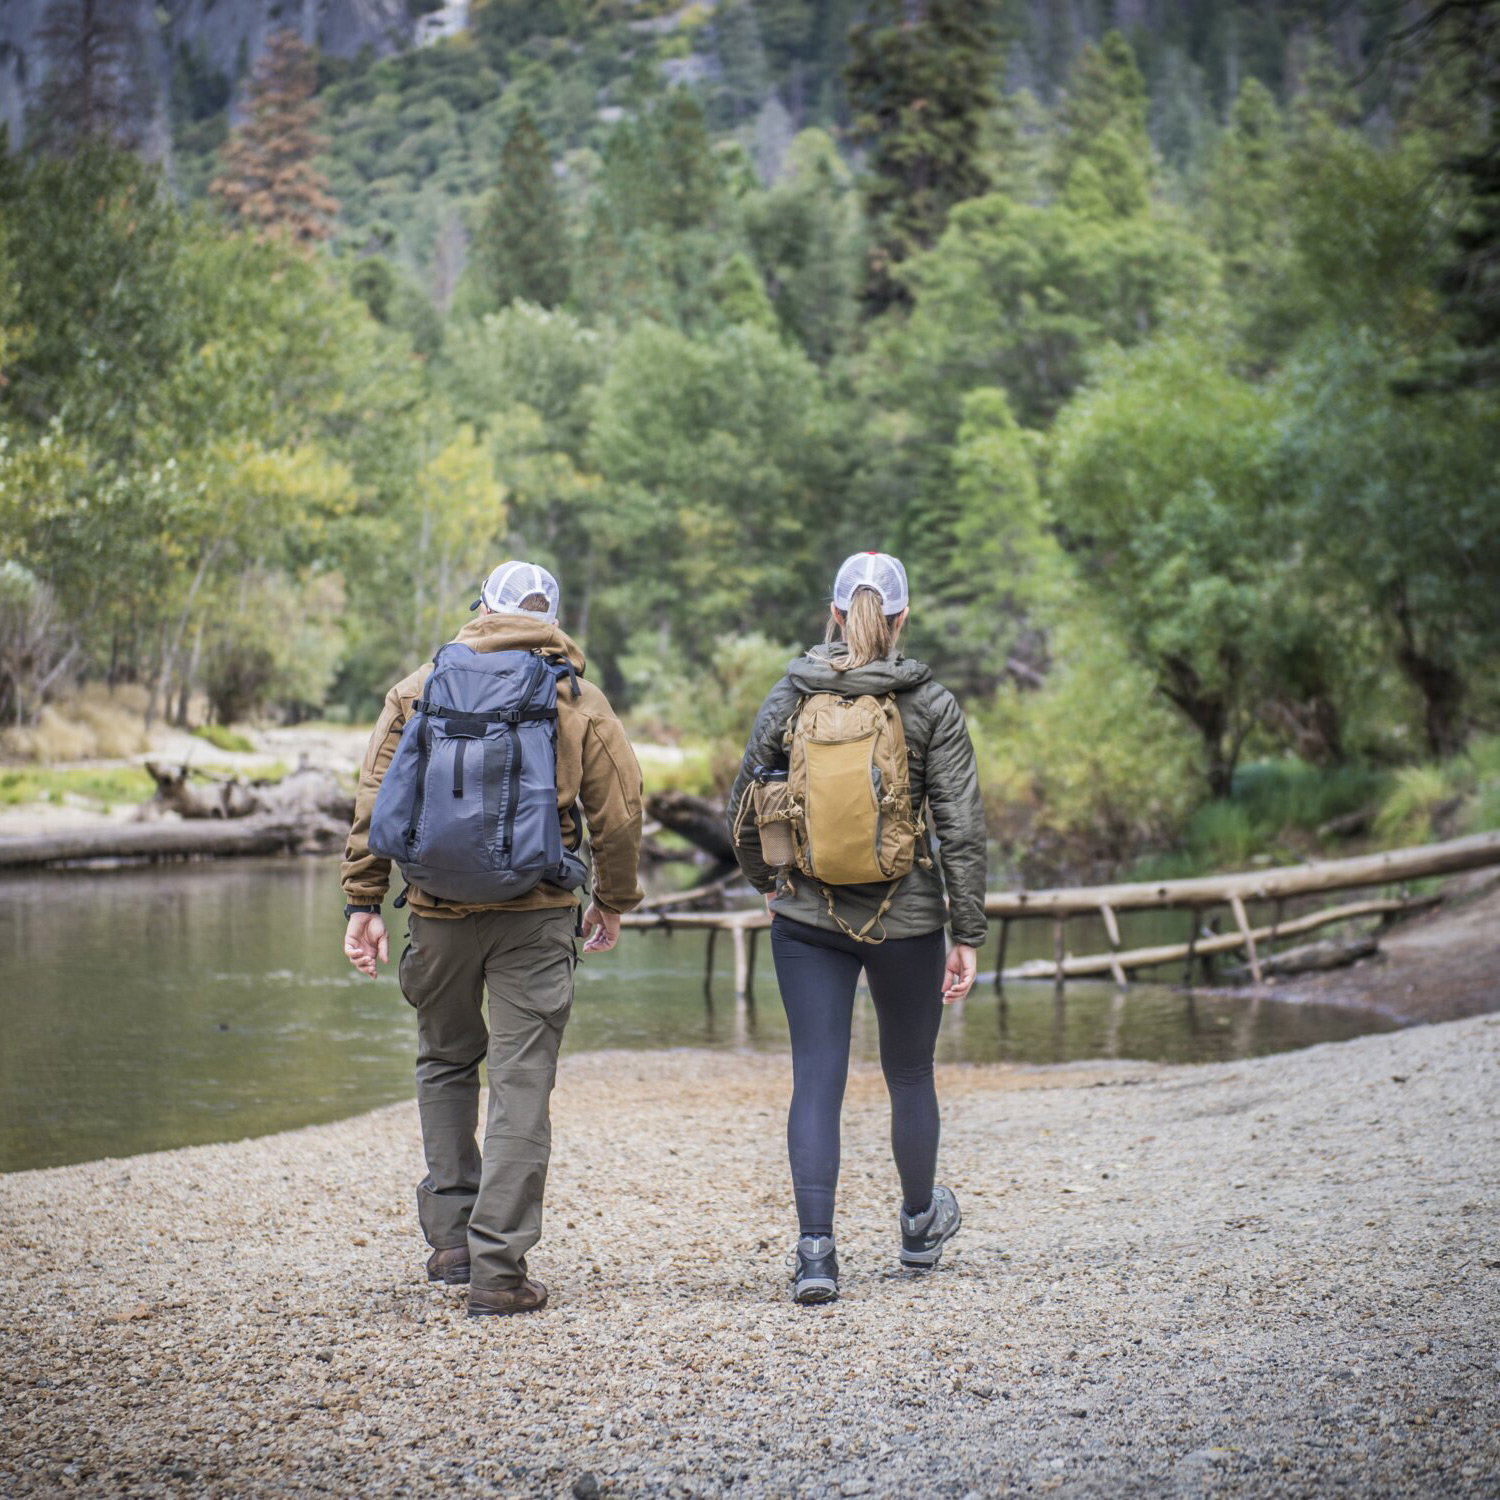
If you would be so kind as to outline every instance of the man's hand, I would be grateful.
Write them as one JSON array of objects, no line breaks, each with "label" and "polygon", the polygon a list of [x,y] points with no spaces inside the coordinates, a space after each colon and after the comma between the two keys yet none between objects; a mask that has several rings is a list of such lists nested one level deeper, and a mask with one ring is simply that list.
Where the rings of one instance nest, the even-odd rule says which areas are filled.
[{"label": "man's hand", "polygon": [[389,938],[383,919],[379,914],[355,912],[349,917],[344,942],[344,952],[355,968],[372,979],[377,976],[377,957],[380,963],[389,962]]},{"label": "man's hand", "polygon": [[617,943],[620,927],[620,914],[600,908],[595,902],[590,902],[583,916],[582,925],[586,939],[583,950],[585,954],[608,951]]},{"label": "man's hand", "polygon": [[773,916],[775,915],[772,909],[772,902],[775,898],[775,891],[764,893],[764,899],[767,913]]},{"label": "man's hand", "polygon": [[942,1001],[946,1006],[964,998],[972,986],[977,972],[977,957],[974,948],[963,944],[954,944],[948,952],[945,967],[946,982],[942,994]]}]

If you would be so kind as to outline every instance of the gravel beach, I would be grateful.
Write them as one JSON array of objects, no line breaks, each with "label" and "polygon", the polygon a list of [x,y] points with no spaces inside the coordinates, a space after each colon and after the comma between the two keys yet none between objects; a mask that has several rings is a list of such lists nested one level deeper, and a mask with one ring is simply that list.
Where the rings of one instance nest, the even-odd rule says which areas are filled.
[{"label": "gravel beach", "polygon": [[566,1058],[559,1083],[547,1233],[532,1262],[553,1304],[525,1319],[467,1321],[461,1291],[426,1284],[411,1199],[420,1150],[412,1105],[270,1138],[0,1177],[1,1493],[131,1495],[1100,1495],[1497,1495],[1500,1475],[1500,1017],[1490,1015],[1251,1061],[1204,1067],[955,1068],[943,1072],[943,1177],[958,1190],[966,1226],[935,1274],[900,1273],[882,1086],[868,1067],[851,1078],[839,1223],[844,1300],[803,1310],[785,1300],[790,1196],[783,1146],[786,1059],[687,1052]]}]

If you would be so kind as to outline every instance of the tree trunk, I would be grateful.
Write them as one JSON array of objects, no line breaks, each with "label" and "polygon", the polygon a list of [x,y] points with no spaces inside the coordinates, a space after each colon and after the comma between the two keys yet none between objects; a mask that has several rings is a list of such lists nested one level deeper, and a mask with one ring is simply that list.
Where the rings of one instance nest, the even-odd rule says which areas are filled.
[{"label": "tree trunk", "polygon": [[724,864],[733,864],[735,860],[734,848],[730,839],[725,810],[720,803],[678,791],[668,791],[651,795],[647,800],[648,813],[666,828],[680,835]]},{"label": "tree trunk", "polygon": [[1397,652],[1398,666],[1423,697],[1426,740],[1430,753],[1437,759],[1447,759],[1463,747],[1462,707],[1465,694],[1465,685],[1457,669],[1449,662],[1441,660],[1419,643],[1403,585],[1397,586],[1395,612],[1401,638]]}]

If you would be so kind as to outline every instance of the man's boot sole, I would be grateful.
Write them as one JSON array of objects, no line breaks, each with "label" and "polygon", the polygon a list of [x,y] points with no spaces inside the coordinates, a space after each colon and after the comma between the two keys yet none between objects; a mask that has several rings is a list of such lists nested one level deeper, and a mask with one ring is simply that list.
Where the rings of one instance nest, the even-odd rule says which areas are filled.
[{"label": "man's boot sole", "polygon": [[529,1306],[520,1306],[507,1309],[497,1309],[477,1308],[470,1304],[466,1310],[468,1317],[474,1318],[515,1316],[542,1310],[548,1305],[548,1296],[543,1296],[541,1300]]},{"label": "man's boot sole", "polygon": [[433,1283],[439,1283],[453,1286],[468,1285],[470,1281],[470,1269],[466,1267],[461,1270],[441,1273],[428,1272],[428,1282]]}]

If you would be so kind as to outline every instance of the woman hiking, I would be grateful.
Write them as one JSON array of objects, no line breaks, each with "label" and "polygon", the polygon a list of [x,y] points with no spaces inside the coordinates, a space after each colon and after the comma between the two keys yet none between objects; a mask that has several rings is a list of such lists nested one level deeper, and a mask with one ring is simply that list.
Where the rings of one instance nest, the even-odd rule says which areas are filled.
[{"label": "woman hiking", "polygon": [[[799,1304],[832,1301],[839,1294],[833,1218],[854,997],[860,972],[866,974],[877,1017],[881,1062],[892,1105],[892,1147],[901,1186],[899,1259],[907,1267],[932,1268],[961,1222],[955,1194],[934,1180],[940,1127],[932,1063],[943,1008],[969,993],[985,931],[985,830],[974,753],[960,708],[923,663],[901,655],[897,644],[908,614],[908,578],[896,557],[874,552],[851,555],[837,572],[825,642],[792,662],[759,711],[728,804],[739,864],[773,913],[771,940],[777,978],[789,1024],[794,1084],[786,1134],[799,1223],[792,1296]],[[951,923],[953,946],[945,946],[944,923]]]}]

